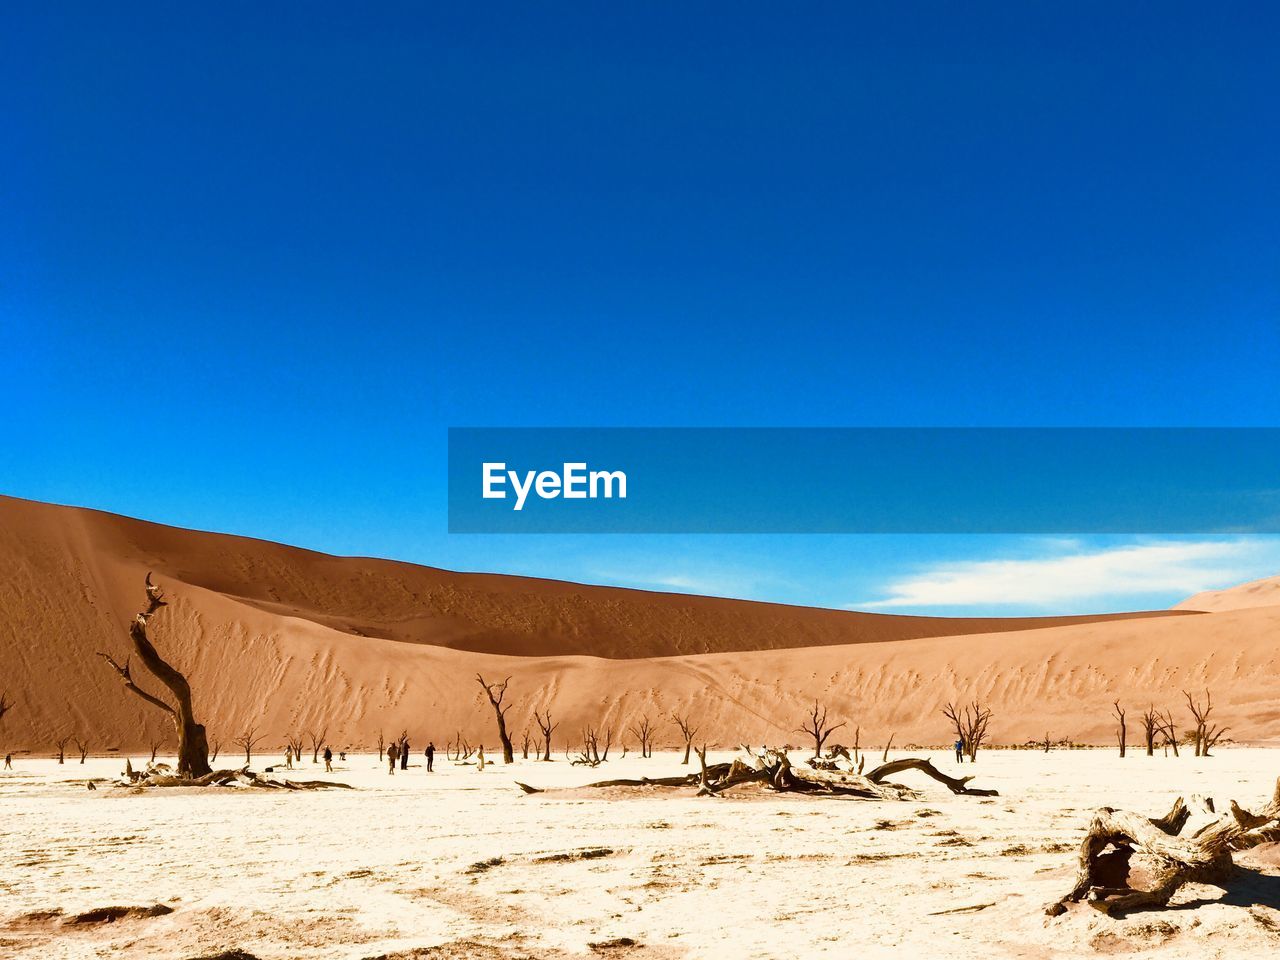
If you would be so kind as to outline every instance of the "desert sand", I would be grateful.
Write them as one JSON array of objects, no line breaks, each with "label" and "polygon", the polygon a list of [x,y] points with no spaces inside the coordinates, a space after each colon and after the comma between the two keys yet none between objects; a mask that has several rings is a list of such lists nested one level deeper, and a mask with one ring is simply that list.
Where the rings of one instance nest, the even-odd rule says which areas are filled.
[{"label": "desert sand", "polygon": [[[46,752],[56,735],[80,734],[100,748],[139,749],[169,730],[163,715],[128,696],[97,653],[127,654],[126,625],[141,607],[143,575],[152,569],[171,602],[152,624],[156,645],[193,680],[197,715],[224,742],[250,725],[281,743],[286,734],[325,729],[335,747],[370,747],[381,732],[447,740],[460,732],[474,742],[492,734],[492,720],[474,676],[512,677],[510,723],[519,737],[535,709],[552,709],[564,736],[591,722],[623,731],[644,713],[657,720],[679,710],[697,718],[700,738],[714,744],[798,742],[795,729],[812,699],[822,699],[869,742],[947,744],[949,733],[938,711],[947,700],[981,697],[995,707],[990,736],[999,743],[1019,743],[1046,735],[1094,744],[1112,740],[1111,702],[1118,697],[1137,712],[1150,703],[1177,708],[1184,689],[1216,691],[1217,720],[1249,743],[1280,740],[1280,707],[1274,699],[1280,606],[1230,608],[1229,595],[1216,600],[1218,612],[1163,611],[1098,617],[992,620],[898,617],[609,588],[514,577],[455,573],[390,561],[338,558],[262,541],[177,529],[92,511],[1,498],[0,505],[0,682],[19,703],[0,728],[5,749]],[[675,745],[675,728],[659,727],[658,744]]]},{"label": "desert sand", "polygon": [[[1166,812],[1175,793],[1233,796],[1251,807],[1272,791],[1280,752],[1233,747],[1209,758],[1117,757],[1113,751],[990,751],[967,769],[1000,797],[957,797],[928,780],[901,778],[926,794],[920,802],[887,803],[772,794],[747,787],[720,799],[696,799],[687,791],[615,791],[523,796],[514,779],[548,786],[580,784],[602,777],[682,773],[678,754],[614,760],[598,771],[530,760],[478,769],[441,761],[429,776],[419,758],[393,778],[368,754],[348,759],[328,778],[353,783],[357,791],[288,794],[247,790],[85,790],[85,778],[118,775],[123,758],[93,759],[84,765],[25,759],[0,779],[1,955],[18,958],[195,958],[237,950],[262,960],[329,958],[766,958],[866,956],[1065,957],[1119,954],[1181,958],[1273,956],[1280,939],[1280,856],[1270,847],[1236,857],[1254,870],[1228,893],[1210,884],[1187,886],[1169,910],[1112,920],[1083,905],[1056,919],[1041,912],[1073,883],[1076,851],[1089,810],[1123,797],[1127,806],[1155,815]],[[109,906],[151,908],[158,904],[173,913],[76,924],[74,917]],[[934,754],[938,766],[955,771],[950,756]],[[307,760],[302,776],[325,778]]]}]

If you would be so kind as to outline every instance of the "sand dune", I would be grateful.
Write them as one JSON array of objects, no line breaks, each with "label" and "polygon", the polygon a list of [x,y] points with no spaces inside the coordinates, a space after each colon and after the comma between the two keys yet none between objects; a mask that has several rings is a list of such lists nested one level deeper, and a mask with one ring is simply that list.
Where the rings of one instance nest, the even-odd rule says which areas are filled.
[{"label": "sand dune", "polygon": [[133,748],[167,730],[160,713],[127,694],[95,652],[126,653],[125,625],[140,605],[142,574],[153,569],[173,602],[152,621],[155,641],[193,679],[200,716],[223,743],[251,723],[277,744],[286,732],[325,726],[335,746],[373,743],[380,730],[445,741],[458,730],[493,743],[491,718],[473,674],[513,675],[511,724],[519,736],[534,708],[550,707],[561,724],[556,740],[575,735],[584,722],[603,722],[622,732],[640,713],[692,712],[708,742],[792,740],[806,700],[822,696],[872,743],[894,732],[898,743],[939,743],[948,737],[936,711],[947,698],[983,696],[996,708],[995,739],[1018,743],[1045,733],[1101,742],[1110,740],[1110,701],[1119,695],[1137,710],[1151,700],[1177,706],[1179,688],[1213,686],[1222,720],[1249,740],[1280,738],[1280,708],[1273,702],[1280,606],[1206,614],[1171,612],[1089,618],[985,620],[895,617],[586,586],[525,578],[455,573],[388,561],[337,558],[255,540],[175,529],[91,511],[0,498],[0,685],[20,701],[0,730],[4,745],[46,751],[56,732],[91,732],[98,742]]},{"label": "sand dune", "polygon": [[1179,610],[1214,612],[1280,605],[1280,576],[1256,580],[1223,590],[1201,592],[1175,605],[1172,609]]}]

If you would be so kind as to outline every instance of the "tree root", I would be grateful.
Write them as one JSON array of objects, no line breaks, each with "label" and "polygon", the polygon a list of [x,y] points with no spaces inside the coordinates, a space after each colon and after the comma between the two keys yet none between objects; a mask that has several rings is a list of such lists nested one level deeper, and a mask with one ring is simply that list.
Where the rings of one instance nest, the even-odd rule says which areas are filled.
[{"label": "tree root", "polygon": [[[1217,816],[1212,801],[1192,796],[1190,803],[1179,797],[1168,814],[1154,819],[1132,812],[1103,807],[1094,812],[1080,850],[1078,879],[1072,890],[1044,910],[1051,917],[1065,912],[1069,903],[1084,902],[1103,913],[1116,917],[1137,910],[1165,908],[1178,890],[1187,882],[1229,883],[1234,872],[1233,852],[1280,840],[1280,780],[1272,798],[1259,814],[1250,813],[1231,801],[1228,812]],[[1137,889],[1129,885],[1130,861],[1138,853],[1155,862],[1154,876],[1147,889]]]}]

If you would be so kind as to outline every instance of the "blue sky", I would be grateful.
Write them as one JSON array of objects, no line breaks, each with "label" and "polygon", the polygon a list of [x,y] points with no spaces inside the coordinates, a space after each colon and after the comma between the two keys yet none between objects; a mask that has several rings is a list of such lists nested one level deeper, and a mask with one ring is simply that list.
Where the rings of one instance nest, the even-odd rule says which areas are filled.
[{"label": "blue sky", "polygon": [[[1108,426],[1280,426],[1280,270],[1276,27],[1275,6],[943,4],[574,7],[506,4],[451,10],[388,5],[377,12],[325,3],[177,11],[167,5],[35,5],[0,16],[0,492],[349,552],[442,565],[840,606],[876,603],[901,612],[1061,611],[1166,604],[1187,590],[1280,571],[1274,539],[1181,538],[1181,552],[1133,553],[1145,538],[867,537],[449,537],[445,532],[445,433],[447,426]],[[990,563],[1049,563],[1086,558],[1004,579]],[[984,600],[954,604],[956,582]]]}]

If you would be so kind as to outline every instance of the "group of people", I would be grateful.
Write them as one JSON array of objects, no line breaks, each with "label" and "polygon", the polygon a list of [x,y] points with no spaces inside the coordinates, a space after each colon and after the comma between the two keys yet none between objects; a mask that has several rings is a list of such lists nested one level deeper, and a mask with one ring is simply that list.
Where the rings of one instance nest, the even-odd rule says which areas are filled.
[{"label": "group of people", "polygon": [[[410,748],[410,744],[407,737],[392,743],[387,749],[386,753],[389,775],[394,775],[398,763],[400,770],[407,770]],[[435,749],[433,742],[429,742],[424,751],[427,772],[433,772]]]},{"label": "group of people", "polygon": [[[406,736],[387,747],[387,772],[395,776],[397,764],[405,772],[408,768],[408,756],[411,750]],[[292,771],[294,760],[302,764],[302,750],[294,750],[290,743],[284,750],[284,766]],[[435,768],[435,742],[429,742],[422,754],[426,759],[426,772],[433,773]],[[323,752],[325,773],[333,773],[333,751],[327,744]],[[338,755],[345,763],[347,758],[347,750],[342,750]],[[5,766],[9,766],[9,759],[6,755]]]}]

